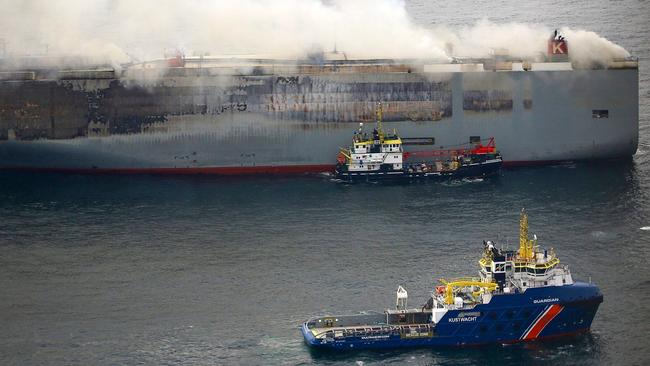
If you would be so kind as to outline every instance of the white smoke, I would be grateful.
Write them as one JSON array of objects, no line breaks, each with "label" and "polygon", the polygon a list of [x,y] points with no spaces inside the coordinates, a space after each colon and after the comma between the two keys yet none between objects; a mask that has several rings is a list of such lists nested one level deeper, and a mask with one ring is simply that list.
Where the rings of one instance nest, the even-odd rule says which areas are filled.
[{"label": "white smoke", "polygon": [[503,24],[496,24],[484,19],[471,26],[465,26],[458,30],[456,34],[451,37],[450,42],[454,45],[455,53],[460,56],[471,57],[483,57],[498,49],[508,50],[508,54],[514,57],[529,58],[533,58],[546,53],[547,42],[551,35],[552,30],[542,25],[536,24],[509,23]]},{"label": "white smoke", "polygon": [[[402,0],[332,0],[325,3],[320,0],[184,0],[70,0],[60,1],[38,0],[0,0],[0,39],[4,39],[7,53],[14,55],[61,55],[82,57],[91,62],[109,62],[116,65],[133,58],[144,60],[162,57],[165,50],[181,49],[186,54],[252,54],[291,58],[301,57],[315,49],[344,51],[349,58],[423,58],[447,61],[451,56],[486,57],[495,49],[507,49],[512,57],[535,58],[546,53],[546,43],[553,30],[543,25],[514,23],[498,24],[485,20],[457,29],[452,29],[443,25],[426,28],[412,23]],[[571,60],[578,65],[605,64],[612,59],[630,56],[623,48],[591,32],[565,28],[561,30],[569,41]]]},{"label": "white smoke", "polygon": [[594,32],[582,30],[576,30],[566,27],[561,29],[561,33],[567,38],[571,61],[579,67],[586,67],[607,65],[612,60],[631,56],[624,48],[600,36]]}]

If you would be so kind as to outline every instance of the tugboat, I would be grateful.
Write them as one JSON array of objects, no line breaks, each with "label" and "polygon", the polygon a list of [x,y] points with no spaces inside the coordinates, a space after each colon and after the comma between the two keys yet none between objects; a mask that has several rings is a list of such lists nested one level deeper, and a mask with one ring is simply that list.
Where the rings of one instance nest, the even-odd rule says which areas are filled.
[{"label": "tugboat", "polygon": [[535,235],[531,240],[528,235],[528,218],[523,209],[520,218],[520,238],[519,249],[515,251],[498,249],[496,243],[485,240],[483,254],[479,261],[479,278],[462,278],[449,281],[441,280],[441,285],[436,287],[425,305],[415,308],[408,308],[408,292],[401,286],[397,287],[396,308],[386,310],[382,313],[338,316],[327,316],[310,319],[302,324],[301,329],[305,341],[308,345],[319,348],[343,350],[416,346],[457,346],[517,343],[577,334],[589,331],[592,321],[604,298],[596,284],[574,281],[567,265],[562,265],[553,250],[540,250]]},{"label": "tugboat", "polygon": [[[458,147],[454,149],[405,152],[403,148],[403,142],[395,130],[390,134],[385,133],[382,127],[382,114],[381,103],[378,103],[377,113],[377,125],[370,136],[363,132],[363,124],[355,131],[352,144],[349,148],[340,150],[335,171],[335,178],[348,182],[363,181],[431,179],[478,178],[497,174],[502,164],[502,157],[496,149],[494,138],[488,140],[487,145],[483,145],[481,141],[477,141],[467,146]],[[406,162],[410,159],[419,161]]]}]

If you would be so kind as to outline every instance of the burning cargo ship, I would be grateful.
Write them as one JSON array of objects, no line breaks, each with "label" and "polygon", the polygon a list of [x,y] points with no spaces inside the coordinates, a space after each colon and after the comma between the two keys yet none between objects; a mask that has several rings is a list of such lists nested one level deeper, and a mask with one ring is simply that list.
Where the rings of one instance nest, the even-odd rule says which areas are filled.
[{"label": "burning cargo ship", "polygon": [[549,40],[548,54],[538,61],[515,59],[499,52],[486,59],[455,59],[447,64],[429,60],[394,59],[350,60],[341,53],[295,61],[263,58],[207,57],[186,58],[181,56],[131,65],[123,69],[54,69],[35,65],[12,68],[0,62],[0,168],[86,172],[118,172],[243,174],[252,173],[303,173],[333,171],[338,150],[348,142],[359,122],[373,122],[376,102],[383,102],[385,128],[398,128],[404,136],[420,137],[438,149],[495,137],[505,164],[533,164],[572,160],[620,158],[634,155],[638,145],[638,61],[625,58],[592,68],[576,67],[569,61],[567,40],[556,37]]}]

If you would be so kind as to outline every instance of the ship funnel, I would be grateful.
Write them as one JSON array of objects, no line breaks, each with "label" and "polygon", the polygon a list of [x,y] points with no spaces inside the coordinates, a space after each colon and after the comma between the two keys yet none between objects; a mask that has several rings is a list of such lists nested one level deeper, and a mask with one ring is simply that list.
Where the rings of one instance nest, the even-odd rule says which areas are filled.
[{"label": "ship funnel", "polygon": [[547,52],[548,58],[552,61],[568,61],[568,44],[566,39],[556,30],[548,41],[547,45]]}]

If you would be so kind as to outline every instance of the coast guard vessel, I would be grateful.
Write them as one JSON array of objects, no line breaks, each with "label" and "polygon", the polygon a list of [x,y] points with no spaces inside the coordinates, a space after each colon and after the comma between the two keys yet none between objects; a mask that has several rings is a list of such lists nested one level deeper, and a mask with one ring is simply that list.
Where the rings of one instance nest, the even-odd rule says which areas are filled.
[{"label": "coast guard vessel", "polygon": [[449,179],[469,177],[486,177],[497,174],[502,164],[502,159],[495,145],[494,138],[490,138],[486,147],[478,140],[469,146],[446,150],[421,150],[409,152],[404,151],[403,146],[410,141],[418,140],[415,144],[426,144],[427,138],[410,138],[406,141],[398,136],[395,129],[392,134],[385,133],[382,126],[382,105],[378,102],[377,115],[377,125],[370,136],[363,132],[363,124],[361,123],[358,131],[355,131],[352,144],[348,149],[341,149],[337,161],[335,172],[336,178],[349,182],[360,181],[404,180],[429,179]]},{"label": "coast guard vessel", "polygon": [[459,346],[498,343],[513,343],[578,334],[589,330],[603,296],[596,284],[574,281],[568,267],[562,264],[553,250],[543,250],[538,247],[536,236],[530,239],[528,233],[528,217],[522,209],[520,220],[520,242],[518,251],[501,250],[491,241],[484,242],[484,251],[479,261],[479,276],[475,278],[463,278],[447,281],[441,279],[441,285],[436,287],[426,304],[417,308],[408,308],[408,292],[401,285],[397,291],[396,307],[382,313],[338,316],[324,316],[311,319],[302,324],[301,331],[307,344],[315,347],[345,350],[415,346]]}]

